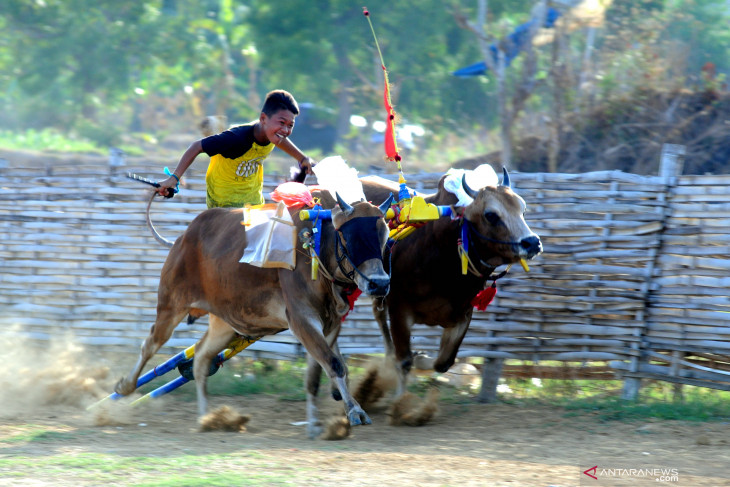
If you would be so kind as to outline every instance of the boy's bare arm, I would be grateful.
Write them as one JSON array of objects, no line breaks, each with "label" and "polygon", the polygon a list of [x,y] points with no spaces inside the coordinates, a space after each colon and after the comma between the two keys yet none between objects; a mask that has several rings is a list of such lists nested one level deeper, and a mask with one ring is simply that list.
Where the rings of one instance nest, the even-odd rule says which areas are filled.
[{"label": "boy's bare arm", "polygon": [[300,169],[305,170],[307,174],[312,174],[312,167],[316,162],[311,158],[305,155],[292,141],[287,138],[285,138],[276,146],[282,150],[297,161]]},{"label": "boy's bare arm", "polygon": [[163,181],[159,181],[160,187],[156,190],[160,195],[165,195],[167,188],[173,188],[178,184],[179,180],[187,169],[190,167],[196,158],[203,150],[201,140],[197,140],[191,144],[181,157],[173,173],[174,176],[171,176]]}]

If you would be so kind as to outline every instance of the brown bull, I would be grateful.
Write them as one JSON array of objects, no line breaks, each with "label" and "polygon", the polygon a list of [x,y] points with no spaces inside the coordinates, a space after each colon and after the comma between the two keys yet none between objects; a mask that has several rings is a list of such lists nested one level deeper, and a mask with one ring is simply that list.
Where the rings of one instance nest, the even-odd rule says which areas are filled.
[{"label": "brown bull", "polygon": [[[318,280],[312,280],[310,259],[300,255],[293,270],[256,267],[240,262],[247,240],[241,209],[214,208],[201,213],[174,244],[162,269],[158,292],[157,318],[143,344],[139,359],[129,374],[117,383],[114,391],[123,395],[132,394],[144,365],[170,337],[177,324],[193,309],[210,313],[209,327],[195,347],[193,370],[197,391],[199,414],[207,412],[206,381],[211,361],[237,334],[253,338],[274,334],[289,328],[309,353],[309,357],[325,370],[344,401],[345,411],[351,425],[370,424],[370,419],[347,390],[346,366],[335,345],[343,316],[350,310],[346,296],[357,288],[371,296],[384,296],[389,290],[389,277],[383,268],[382,258],[388,231],[383,216],[390,199],[379,208],[363,201],[349,205],[338,199],[339,207],[327,191],[319,194],[324,208],[333,208],[331,221],[323,221],[321,229],[320,270]],[[309,381],[307,411],[309,436],[316,436],[320,431],[315,402],[317,391],[314,381]],[[297,210],[290,210],[299,236],[312,231],[313,222],[300,220]],[[298,241],[297,252],[307,256],[308,252]]]},{"label": "brown bull", "polygon": [[[532,232],[524,220],[525,201],[511,190],[508,174],[505,169],[503,183],[495,187],[486,187],[478,191],[471,190],[463,179],[464,189],[474,200],[470,205],[454,209],[464,218],[455,220],[445,217],[428,223],[405,238],[396,242],[391,249],[391,290],[384,300],[375,299],[372,309],[383,333],[387,355],[395,356],[399,378],[398,395],[405,391],[407,375],[413,363],[413,357],[410,346],[411,328],[416,323],[443,327],[439,353],[432,367],[438,372],[445,372],[454,364],[458,350],[468,329],[473,313],[472,301],[476,294],[485,288],[488,277],[499,266],[533,258],[543,250],[538,236]],[[463,275],[457,246],[465,223],[469,234],[469,258],[476,271]],[[381,200],[393,191],[394,187],[363,178],[363,188],[368,200]],[[456,205],[457,197],[444,189],[445,177],[441,177],[437,193],[425,197],[426,201],[438,205]]]}]

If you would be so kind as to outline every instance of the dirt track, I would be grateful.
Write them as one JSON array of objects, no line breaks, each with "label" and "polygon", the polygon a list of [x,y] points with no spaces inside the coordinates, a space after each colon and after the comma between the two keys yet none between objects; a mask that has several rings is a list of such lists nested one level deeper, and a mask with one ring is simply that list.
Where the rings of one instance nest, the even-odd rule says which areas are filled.
[{"label": "dirt track", "polygon": [[[716,487],[730,485],[730,423],[698,423],[671,421],[630,422],[602,421],[597,414],[570,415],[562,408],[513,404],[477,404],[465,396],[443,394],[439,412],[430,424],[421,427],[389,426],[386,400],[369,409],[373,425],[354,427],[350,437],[341,441],[309,440],[304,426],[290,424],[305,420],[305,403],[267,395],[211,396],[211,409],[226,405],[252,417],[245,433],[198,432],[192,383],[185,386],[187,394],[166,396],[134,409],[119,403],[107,414],[87,412],[84,407],[110,392],[115,379],[127,370],[134,356],[126,355],[120,365],[107,356],[82,348],[71,338],[55,340],[49,348],[35,349],[16,339],[0,339],[4,367],[0,367],[0,486],[146,486],[172,485],[339,486],[499,486],[658,485],[654,476],[590,477],[580,472],[595,466],[601,469],[675,469],[677,480],[669,485]],[[322,419],[341,413],[341,405],[327,396],[320,398]],[[200,475],[219,475],[216,482],[191,482]]]},{"label": "dirt track", "polygon": [[[502,404],[442,403],[440,413],[430,425],[415,428],[389,426],[385,406],[371,410],[373,425],[355,428],[349,439],[336,442],[306,439],[305,427],[289,424],[304,419],[304,402],[284,402],[272,396],[255,395],[247,397],[212,397],[212,407],[226,404],[252,416],[246,433],[197,433],[194,402],[165,400],[137,409],[122,424],[97,426],[98,418],[78,406],[52,405],[0,419],[0,459],[37,459],[38,465],[9,462],[10,467],[0,467],[0,485],[101,485],[88,470],[81,476],[75,468],[60,473],[37,466],[55,463],[60,456],[93,454],[108,455],[111,461],[134,458],[206,457],[206,471],[231,472],[231,485],[471,486],[658,485],[654,477],[590,478],[580,472],[595,465],[601,468],[627,469],[676,468],[679,480],[669,485],[717,487],[730,484],[730,424],[710,423],[656,422],[644,423],[602,422],[592,415],[567,417],[564,410],[542,406],[530,407]],[[118,485],[159,485],[169,473],[140,470],[114,482]],[[267,481],[242,483],[247,474],[280,474],[291,481]],[[340,405],[328,398],[323,401],[323,411],[335,412]],[[45,431],[28,439],[28,430]]]}]

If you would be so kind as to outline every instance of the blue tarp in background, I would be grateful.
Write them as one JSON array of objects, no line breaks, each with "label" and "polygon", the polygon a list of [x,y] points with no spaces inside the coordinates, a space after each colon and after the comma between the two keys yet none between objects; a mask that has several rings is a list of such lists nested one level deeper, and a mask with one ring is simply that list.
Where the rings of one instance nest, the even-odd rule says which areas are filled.
[{"label": "blue tarp in background", "polygon": [[[516,28],[507,38],[510,42],[505,43],[508,49],[504,56],[507,67],[515,57],[520,53],[528,39],[529,32],[534,20],[530,20]],[[486,74],[488,68],[485,62],[483,61],[465,67],[453,72],[453,76],[465,77],[476,76]],[[548,8],[546,14],[544,28],[552,28],[562,13],[552,8]],[[498,47],[493,43],[490,47],[491,53],[495,62],[498,63]]]}]

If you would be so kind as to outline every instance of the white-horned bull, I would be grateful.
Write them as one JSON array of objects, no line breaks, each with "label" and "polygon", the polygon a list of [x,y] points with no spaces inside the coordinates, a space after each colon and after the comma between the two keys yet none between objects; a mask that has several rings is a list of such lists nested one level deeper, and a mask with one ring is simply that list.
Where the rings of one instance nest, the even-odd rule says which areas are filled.
[{"label": "white-horned bull", "polygon": [[[199,415],[207,412],[206,381],[212,359],[238,335],[255,338],[271,335],[289,328],[309,353],[309,360],[315,360],[326,372],[341,396],[350,425],[369,424],[371,420],[347,390],[346,365],[335,345],[343,317],[349,310],[347,295],[358,288],[367,295],[383,297],[389,290],[389,275],[384,271],[382,259],[388,232],[383,216],[390,203],[390,198],[380,207],[364,202],[347,204],[338,197],[339,207],[328,191],[318,193],[324,208],[332,208],[331,219],[321,223],[320,271],[318,280],[312,280],[310,259],[299,257],[293,270],[257,267],[240,262],[247,240],[241,209],[214,208],[202,212],[175,242],[163,266],[159,285],[156,320],[143,344],[139,359],[129,374],[117,383],[114,391],[123,395],[132,394],[144,365],[170,337],[177,324],[193,309],[210,313],[209,327],[195,347],[193,370],[197,391]],[[308,431],[313,438],[321,431],[315,402],[317,390],[309,388],[307,409]],[[298,235],[312,232],[313,222],[300,220],[297,209],[290,209]],[[298,241],[297,253],[309,254]]]},{"label": "white-horned bull", "polygon": [[[453,219],[445,217],[429,222],[405,238],[396,242],[391,249],[391,290],[384,300],[375,299],[372,309],[383,333],[387,355],[394,355],[399,373],[398,395],[405,391],[407,374],[414,363],[410,344],[411,328],[415,323],[443,327],[439,353],[432,367],[438,372],[445,372],[454,364],[458,350],[468,329],[473,313],[472,299],[484,288],[491,273],[499,266],[533,258],[543,250],[538,236],[530,230],[523,217],[526,207],[524,200],[511,190],[509,176],[505,169],[502,185],[488,186],[476,191],[468,187],[465,176],[462,180],[464,191],[474,200],[470,204],[453,209],[461,218]],[[392,186],[363,178],[363,188],[367,198],[376,201],[386,197],[393,190]],[[440,181],[437,193],[425,197],[427,202],[437,205],[456,205],[458,198],[444,188],[445,175]],[[465,234],[469,240],[468,256],[474,270],[464,276],[457,246]]]}]

